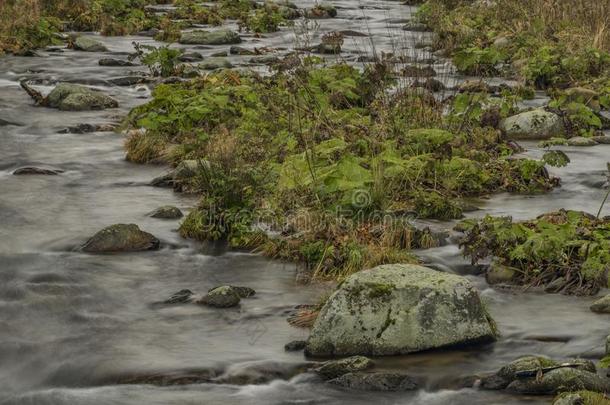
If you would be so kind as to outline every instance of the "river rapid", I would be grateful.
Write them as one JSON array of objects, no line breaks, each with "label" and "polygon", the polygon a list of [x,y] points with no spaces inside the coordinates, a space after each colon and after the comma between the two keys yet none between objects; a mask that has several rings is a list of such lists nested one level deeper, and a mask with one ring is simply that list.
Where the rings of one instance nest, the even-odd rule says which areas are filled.
[{"label": "river rapid", "polygon": [[[603,356],[609,318],[588,311],[593,298],[493,290],[463,258],[454,244],[418,252],[425,263],[441,270],[466,275],[479,289],[502,335],[498,342],[484,347],[437,351],[377,360],[381,369],[400,370],[425,380],[421,389],[406,394],[352,392],[321,384],[313,375],[305,374],[255,385],[197,384],[163,387],[135,384],[115,384],[124,376],[179,372],[194,369],[215,369],[221,376],[250,375],[260,368],[281,373],[305,361],[302,353],[284,352],[284,343],[307,336],[305,331],[291,327],[285,320],[294,305],[313,302],[328,286],[321,284],[305,286],[295,284],[296,265],[272,261],[250,253],[227,251],[222,246],[198,244],[178,237],[178,221],[154,219],[146,214],[162,205],[174,205],[185,211],[197,203],[195,197],[149,186],[150,180],[168,170],[162,166],[129,164],[124,158],[123,135],[110,132],[60,133],[63,129],[81,124],[115,123],[151,96],[145,85],[117,86],[111,80],[145,70],[141,67],[102,67],[97,64],[101,57],[124,57],[133,50],[132,41],[160,45],[148,37],[98,37],[111,51],[104,54],[60,49],[40,50],[35,57],[0,56],[0,404],[250,404],[549,404],[550,398],[513,396],[502,393],[456,388],[454,381],[464,376],[494,370],[524,354],[541,354],[556,358],[579,357],[598,359]],[[563,148],[573,161],[566,167],[551,171],[562,178],[562,186],[547,195],[525,196],[503,194],[475,202],[481,208],[468,216],[510,215],[523,220],[558,208],[577,209],[596,213],[603,197],[604,170],[610,155],[610,144],[584,148]],[[341,58],[354,63],[363,53],[396,51],[422,56],[415,44],[429,40],[428,34],[401,30],[415,9],[393,1],[342,1],[333,1],[339,12],[337,19],[319,20],[308,32],[313,41],[328,30],[352,30],[367,33],[369,37],[347,37]],[[18,84],[24,77],[46,94],[57,81],[92,85],[119,100],[120,108],[101,111],[69,112],[37,107]],[[163,241],[161,251],[114,255],[91,255],[74,250],[97,230],[114,223],[135,223]],[[184,287],[200,293],[222,283],[253,287],[258,294],[235,309],[220,310],[196,305],[161,307],[152,305]],[[244,34],[242,46],[283,48],[285,54],[295,43],[294,28],[260,38]],[[65,171],[57,176],[14,176],[11,171],[26,165],[57,167]],[[433,65],[449,85],[466,78],[453,75],[449,64],[441,59]],[[228,46],[190,47],[206,56],[228,50]],[[249,66],[248,56],[229,56],[236,67]],[[524,144],[530,155],[541,154],[534,144]],[[436,222],[432,226],[447,228],[452,224]],[[610,203],[602,213],[610,215]],[[314,2],[303,1],[302,8]]]}]

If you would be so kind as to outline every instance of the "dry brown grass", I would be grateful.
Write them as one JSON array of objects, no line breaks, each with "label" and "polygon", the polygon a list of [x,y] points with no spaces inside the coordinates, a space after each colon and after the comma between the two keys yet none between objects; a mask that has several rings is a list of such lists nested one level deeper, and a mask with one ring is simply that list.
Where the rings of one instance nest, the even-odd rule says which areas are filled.
[{"label": "dry brown grass", "polygon": [[610,0],[498,0],[498,7],[494,8],[499,20],[514,22],[514,31],[535,30],[543,29],[550,35],[564,36],[564,42],[573,46],[592,46],[599,49],[610,50]]}]

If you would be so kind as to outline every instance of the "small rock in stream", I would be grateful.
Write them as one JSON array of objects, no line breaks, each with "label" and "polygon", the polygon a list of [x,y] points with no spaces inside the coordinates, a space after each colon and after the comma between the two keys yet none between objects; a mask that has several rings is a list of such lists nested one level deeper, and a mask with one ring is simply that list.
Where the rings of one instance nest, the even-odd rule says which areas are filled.
[{"label": "small rock in stream", "polygon": [[610,314],[610,295],[607,295],[597,300],[590,306],[590,310],[594,312],[599,313]]},{"label": "small rock in stream", "polygon": [[345,374],[337,378],[330,380],[328,383],[355,390],[370,391],[382,391],[397,392],[414,390],[418,388],[418,385],[413,378],[405,374],[397,373],[380,372],[376,373],[364,372],[354,372]]},{"label": "small rock in stream", "polygon": [[179,304],[191,302],[193,298],[194,293],[190,290],[188,289],[184,289],[175,293],[166,300],[162,302],[165,304]]},{"label": "small rock in stream", "polygon": [[64,134],[69,133],[75,134],[79,134],[95,132],[113,132],[117,129],[118,125],[109,123],[107,124],[80,124],[73,126],[68,127],[60,130],[56,133]]},{"label": "small rock in stream", "polygon": [[304,349],[306,344],[306,340],[296,340],[288,343],[284,345],[284,350],[288,352],[300,351]]},{"label": "small rock in stream", "polygon": [[[256,291],[253,289],[249,287],[241,286],[234,286],[230,285],[232,286],[227,286],[233,289],[238,295],[241,298],[249,298],[255,295]],[[208,290],[208,292],[211,292],[216,289],[222,287],[226,287],[224,286],[217,286]]]},{"label": "small rock in stream", "polygon": [[174,206],[166,205],[168,206],[163,206],[156,209],[147,215],[151,216],[149,217],[164,219],[177,219],[183,217],[181,210]]},{"label": "small rock in stream", "polygon": [[576,137],[568,138],[567,143],[569,146],[594,146],[598,144],[594,139],[585,137],[578,136]]},{"label": "small rock in stream", "polygon": [[103,58],[98,61],[99,66],[116,67],[122,67],[135,66],[136,64],[130,61],[126,60],[111,58]]},{"label": "small rock in stream", "polygon": [[312,370],[317,374],[323,378],[329,380],[337,378],[345,374],[367,370],[374,367],[374,362],[370,359],[364,356],[354,356],[338,360],[330,360]]},{"label": "small rock in stream", "polygon": [[115,224],[102,229],[82,245],[81,249],[86,252],[94,253],[113,252],[124,252],[153,250],[159,249],[160,241],[150,233],[142,231],[136,224]]},{"label": "small rock in stream", "polygon": [[534,394],[538,395],[553,394],[565,390],[572,390],[587,389],[599,392],[608,387],[607,381],[603,380],[597,375],[595,366],[591,361],[580,359],[574,359],[563,362],[559,362],[540,356],[527,356],[518,359],[501,368],[498,372],[482,378],[480,388],[490,390],[500,390],[505,389],[512,392],[522,394]]},{"label": "small rock in stream", "polygon": [[213,307],[220,308],[225,308],[234,307],[240,304],[241,298],[236,289],[230,286],[221,286],[209,291],[207,295],[203,297],[195,303]]},{"label": "small rock in stream", "polygon": [[184,44],[199,45],[219,45],[236,44],[241,42],[241,39],[238,33],[227,29],[220,29],[222,30],[210,31],[198,30],[183,32],[178,43]]},{"label": "small rock in stream", "polygon": [[82,85],[67,83],[60,83],[45,97],[24,82],[20,82],[22,88],[40,105],[67,111],[99,110],[118,107],[118,102],[111,97],[101,92]]},{"label": "small rock in stream", "polygon": [[64,172],[64,171],[60,169],[50,168],[46,168],[31,166],[25,166],[17,169],[13,171],[12,175],[57,175]]},{"label": "small rock in stream", "polygon": [[74,40],[73,45],[73,49],[77,50],[89,52],[107,52],[108,48],[101,42],[90,37],[80,36]]}]

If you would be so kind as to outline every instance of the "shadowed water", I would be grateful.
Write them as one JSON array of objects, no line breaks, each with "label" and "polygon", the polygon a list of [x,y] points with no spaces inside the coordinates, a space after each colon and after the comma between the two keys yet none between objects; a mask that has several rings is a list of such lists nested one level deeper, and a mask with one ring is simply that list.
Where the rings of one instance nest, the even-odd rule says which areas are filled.
[{"label": "shadowed water", "polygon": [[[480,276],[468,276],[479,288],[503,336],[497,343],[475,349],[449,350],[379,360],[380,367],[403,371],[423,379],[422,389],[408,394],[358,393],[325,386],[307,374],[257,385],[207,384],[167,387],[115,384],[124,377],[193,369],[212,369],[220,375],[244,374],[256,366],[274,370],[289,368],[305,361],[301,353],[285,353],[282,345],[292,340],[306,338],[306,332],[288,326],[286,316],[296,304],[313,302],[328,287],[295,285],[295,266],[210,246],[205,248],[177,236],[178,221],[153,219],[145,215],[159,206],[170,204],[187,211],[197,199],[146,185],[152,178],[164,172],[166,167],[126,163],[120,134],[108,133],[62,134],[57,132],[72,125],[118,122],[131,108],[146,101],[151,92],[146,86],[114,87],[109,80],[143,71],[142,67],[100,67],[96,62],[102,57],[123,57],[133,49],[130,42],[156,43],[144,37],[100,38],[113,54],[40,51],[38,57],[0,56],[0,119],[17,125],[0,125],[0,403],[5,404],[275,404],[346,404],[499,404],[548,403],[548,398],[513,397],[500,393],[454,388],[458,377],[494,370],[522,354],[543,354],[554,357],[601,357],[609,318],[591,313],[587,308],[593,299],[529,293],[499,292],[489,288]],[[563,178],[562,187],[546,195],[530,196],[501,195],[477,202],[482,209],[469,215],[496,214],[527,218],[561,207],[596,212],[603,197],[603,171],[610,152],[610,145],[566,149],[573,163],[552,171]],[[356,30],[370,37],[347,37],[341,58],[354,63],[362,53],[395,51],[416,55],[415,44],[430,34],[408,33],[400,29],[414,9],[391,1],[335,1],[340,17],[330,20],[318,20],[318,32],[310,32],[314,45],[323,31]],[[121,108],[95,112],[64,112],[35,106],[17,82],[27,77],[40,90],[47,93],[58,80],[94,85],[119,100]],[[161,238],[163,249],[157,252],[115,255],[87,255],[73,249],[103,226],[121,222],[133,223]],[[151,305],[186,287],[200,294],[214,286],[227,283],[250,286],[258,292],[255,298],[244,300],[238,309],[219,310],[193,305],[166,307]],[[423,259],[441,269],[461,273],[468,268],[454,245],[420,252]],[[259,39],[245,34],[243,47],[280,47],[285,54],[295,43],[294,30],[286,29]],[[66,171],[58,176],[13,176],[11,171],[23,165],[52,166]],[[227,50],[229,46],[189,47],[206,55]],[[249,66],[249,56],[230,56],[236,67]],[[447,62],[440,60],[433,65],[440,72],[449,72]],[[532,145],[527,145],[533,155],[541,153]],[[460,78],[446,76],[449,82]]]}]

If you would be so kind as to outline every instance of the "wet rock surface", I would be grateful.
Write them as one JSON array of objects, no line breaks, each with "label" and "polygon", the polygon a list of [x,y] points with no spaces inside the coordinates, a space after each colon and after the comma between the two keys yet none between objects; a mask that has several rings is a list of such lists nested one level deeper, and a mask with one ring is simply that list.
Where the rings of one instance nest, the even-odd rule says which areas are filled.
[{"label": "wet rock surface", "polygon": [[181,210],[174,206],[162,206],[149,213],[149,217],[164,219],[178,219],[184,216]]},{"label": "wet rock surface", "polygon": [[125,252],[136,251],[155,250],[159,248],[160,243],[158,239],[151,234],[143,231],[136,224],[116,224],[107,227],[98,232],[86,242],[82,245],[81,249],[86,252],[94,253],[115,252]]},{"label": "wet rock surface", "polygon": [[313,369],[314,372],[323,378],[329,380],[337,378],[345,374],[367,370],[374,367],[374,362],[369,358],[362,356],[352,356],[344,359],[327,361],[317,368]]},{"label": "wet rock surface", "polygon": [[389,391],[393,392],[408,391],[418,389],[418,385],[413,378],[405,374],[398,373],[378,372],[374,373],[364,372],[351,372],[329,381],[329,383],[349,389],[365,391]]},{"label": "wet rock surface", "polygon": [[328,299],[314,325],[306,347],[306,354],[315,356],[344,355],[392,355],[409,353],[452,345],[495,340],[495,327],[483,307],[476,289],[465,278],[416,265],[385,265],[354,274],[344,281],[336,292]]},{"label": "wet rock surface", "polygon": [[500,128],[504,133],[507,139],[514,140],[533,140],[548,139],[554,137],[562,137],[565,133],[565,128],[561,117],[551,112],[546,111],[542,109],[537,109],[531,111],[523,112],[505,119],[500,122]]},{"label": "wet rock surface", "polygon": [[99,91],[94,90],[88,87],[69,83],[60,83],[49,93],[45,100],[45,104],[50,107],[70,111],[95,110],[100,110],[108,108],[114,108],[118,107],[118,102],[111,97]]},{"label": "wet rock surface", "polygon": [[43,167],[31,166],[26,166],[15,169],[12,173],[14,175],[57,175],[63,173],[64,171],[60,169],[54,168]]}]

